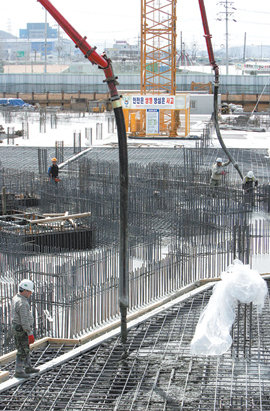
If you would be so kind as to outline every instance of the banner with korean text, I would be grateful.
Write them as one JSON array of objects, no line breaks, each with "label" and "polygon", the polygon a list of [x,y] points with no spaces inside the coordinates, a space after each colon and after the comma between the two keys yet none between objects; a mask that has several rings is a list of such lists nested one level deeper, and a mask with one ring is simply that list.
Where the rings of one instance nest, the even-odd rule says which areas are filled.
[{"label": "banner with korean text", "polygon": [[181,110],[189,108],[189,95],[181,95],[177,95],[173,96],[167,95],[122,95],[122,107],[128,109],[156,109],[154,108],[163,109],[170,109],[172,110],[177,109]]}]

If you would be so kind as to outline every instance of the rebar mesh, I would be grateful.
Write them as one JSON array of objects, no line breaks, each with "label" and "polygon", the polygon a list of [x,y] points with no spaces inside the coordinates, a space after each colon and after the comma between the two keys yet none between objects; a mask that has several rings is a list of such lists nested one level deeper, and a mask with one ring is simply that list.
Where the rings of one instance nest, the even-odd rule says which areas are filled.
[{"label": "rebar mesh", "polygon": [[[232,356],[230,351],[221,356],[192,357],[189,352],[189,345],[193,336],[198,319],[212,292],[208,290],[200,293],[183,302],[179,303],[129,330],[127,345],[124,350],[119,337],[110,340],[66,363],[28,381],[16,388],[0,393],[1,410],[21,409],[38,410],[124,410],[206,410],[241,410],[264,411],[270,408],[269,387],[269,327],[270,313],[268,296],[261,316],[254,308],[252,312],[253,340],[250,358],[246,358],[240,353],[239,357]],[[244,321],[241,315],[238,321]]]},{"label": "rebar mesh", "polygon": [[[181,150],[137,149],[131,151],[129,173],[129,246],[130,310],[137,309],[198,280],[217,276],[237,257],[243,261],[252,263],[252,254],[269,253],[269,221],[261,217],[254,220],[254,211],[269,212],[269,186],[261,184],[256,192],[254,204],[246,203],[241,189],[230,180],[227,186],[212,191],[206,181],[209,176],[208,162],[213,152],[207,149]],[[51,213],[76,213],[91,212],[91,217],[80,222],[95,233],[87,250],[60,249],[57,242],[58,228],[54,234],[52,226],[49,248],[25,239],[28,226],[12,226],[11,221],[0,219],[0,229],[1,258],[3,271],[1,275],[2,327],[4,331],[1,344],[2,353],[12,349],[10,318],[10,300],[16,289],[16,284],[26,276],[32,278],[36,284],[35,317],[36,336],[72,337],[81,335],[119,316],[118,297],[119,179],[118,162],[113,159],[118,150],[110,149],[97,149],[94,158],[86,157],[69,164],[59,186],[54,186],[36,172],[28,172],[24,170],[4,169],[0,175],[8,193],[25,192],[38,195],[39,204],[31,208],[34,214]],[[262,182],[268,176],[267,159],[264,150],[256,156],[266,163]],[[155,152],[159,155],[158,162],[153,162]],[[250,151],[245,157],[250,165]]]}]

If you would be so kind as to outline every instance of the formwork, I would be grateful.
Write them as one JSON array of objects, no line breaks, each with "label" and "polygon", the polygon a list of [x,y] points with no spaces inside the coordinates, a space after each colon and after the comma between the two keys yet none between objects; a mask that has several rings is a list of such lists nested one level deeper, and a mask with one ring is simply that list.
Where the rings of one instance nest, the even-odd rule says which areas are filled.
[{"label": "formwork", "polygon": [[[21,213],[14,211],[12,213],[0,216],[1,238],[2,246],[9,243],[18,244],[18,247],[29,252],[49,253],[54,251],[62,252],[74,250],[89,250],[94,248],[94,244],[95,230],[91,225],[82,223],[91,213],[82,213],[75,215],[69,215],[68,212],[49,215],[39,215],[36,213]],[[29,207],[38,205],[38,203],[30,200],[29,203],[23,204]]]}]

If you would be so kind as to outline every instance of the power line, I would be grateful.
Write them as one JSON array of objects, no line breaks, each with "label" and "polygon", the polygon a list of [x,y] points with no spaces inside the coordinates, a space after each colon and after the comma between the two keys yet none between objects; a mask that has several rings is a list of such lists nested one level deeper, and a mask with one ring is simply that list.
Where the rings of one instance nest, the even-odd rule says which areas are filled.
[{"label": "power line", "polygon": [[241,23],[245,23],[257,25],[265,25],[269,26],[270,24],[270,23],[265,23],[257,22],[257,23],[253,21],[249,21],[241,20]]},{"label": "power line", "polygon": [[270,12],[262,11],[254,10],[242,9],[238,8],[239,11],[241,11],[253,13],[266,14],[270,14]]}]

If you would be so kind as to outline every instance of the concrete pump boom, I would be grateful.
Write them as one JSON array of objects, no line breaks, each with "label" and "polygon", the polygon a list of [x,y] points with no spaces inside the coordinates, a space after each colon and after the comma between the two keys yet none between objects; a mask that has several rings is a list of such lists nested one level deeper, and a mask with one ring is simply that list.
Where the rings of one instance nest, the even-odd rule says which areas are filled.
[{"label": "concrete pump boom", "polygon": [[119,262],[119,300],[121,316],[121,330],[122,342],[125,343],[127,336],[127,311],[129,303],[129,286],[127,249],[128,237],[127,223],[128,219],[128,167],[127,144],[125,122],[120,98],[116,86],[118,84],[114,75],[110,59],[104,53],[101,57],[96,51],[96,47],[92,47],[87,43],[86,38],[81,36],[48,0],[37,0],[51,15],[75,43],[75,47],[79,48],[87,59],[94,64],[97,64],[99,68],[103,69],[106,79],[104,80],[108,86],[111,98],[112,106],[114,110],[118,134],[119,160],[120,197],[120,226],[119,235],[120,239]]}]

